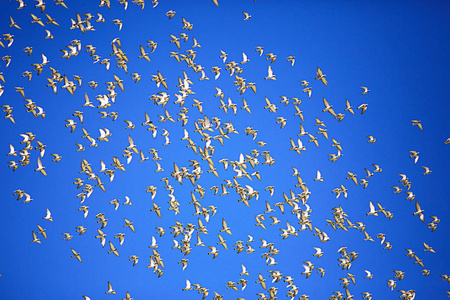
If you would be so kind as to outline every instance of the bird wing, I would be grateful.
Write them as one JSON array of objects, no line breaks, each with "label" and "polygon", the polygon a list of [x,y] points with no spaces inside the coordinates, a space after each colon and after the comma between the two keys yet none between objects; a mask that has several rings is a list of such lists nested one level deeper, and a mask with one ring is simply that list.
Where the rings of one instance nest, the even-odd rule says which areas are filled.
[{"label": "bird wing", "polygon": [[37,160],[38,168],[42,168],[43,166],[41,161],[39,157],[38,158]]},{"label": "bird wing", "polygon": [[273,72],[271,66],[272,65],[269,65],[268,70],[268,77],[272,77],[273,76]]},{"label": "bird wing", "polygon": [[417,211],[421,211],[421,208],[418,202],[419,201],[416,201],[415,206]]},{"label": "bird wing", "polygon": [[227,224],[224,218],[222,220],[222,225],[223,229],[227,228]]}]

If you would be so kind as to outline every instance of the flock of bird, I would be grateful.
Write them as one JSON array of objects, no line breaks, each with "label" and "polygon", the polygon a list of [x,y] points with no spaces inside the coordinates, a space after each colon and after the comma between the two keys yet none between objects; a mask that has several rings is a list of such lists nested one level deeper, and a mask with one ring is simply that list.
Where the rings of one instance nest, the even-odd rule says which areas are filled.
[{"label": "flock of bird", "polygon": [[[302,155],[309,144],[319,148],[319,142],[331,144],[337,151],[327,156],[331,164],[343,156],[343,147],[337,139],[329,135],[325,122],[316,117],[314,126],[317,130],[303,128],[304,114],[310,116],[309,112],[302,112],[302,99],[281,96],[280,105],[291,107],[291,115],[278,115],[279,105],[266,97],[258,103],[252,103],[242,98],[242,106],[230,99],[231,89],[215,87],[214,101],[204,102],[194,98],[196,83],[188,76],[196,76],[200,82],[204,80],[217,80],[227,70],[238,94],[251,93],[258,96],[256,83],[247,81],[244,75],[246,64],[264,55],[268,63],[267,76],[261,75],[264,80],[277,80],[273,66],[277,59],[277,54],[264,52],[264,47],[256,46],[256,57],[242,53],[242,61],[230,61],[226,52],[222,50],[217,55],[223,65],[210,67],[213,78],[209,78],[207,68],[196,62],[196,48],[201,48],[200,41],[189,35],[195,24],[181,17],[181,34],[170,34],[168,41],[174,49],[167,56],[184,67],[175,89],[159,70],[151,76],[152,89],[162,90],[149,97],[154,106],[140,116],[140,120],[122,119],[119,111],[110,111],[128,88],[125,77],[130,77],[137,85],[144,76],[129,66],[129,61],[151,62],[153,53],[158,50],[158,42],[149,40],[146,45],[135,45],[140,54],[134,57],[125,53],[119,36],[111,41],[111,53],[100,56],[94,44],[87,45],[81,40],[73,40],[63,49],[61,59],[35,53],[31,44],[22,51],[40,62],[31,64],[33,70],[24,70],[22,87],[14,87],[25,103],[26,112],[44,120],[46,116],[44,108],[27,97],[26,81],[31,82],[37,76],[47,76],[46,87],[58,96],[62,94],[84,99],[84,103],[65,120],[68,135],[79,135],[71,153],[51,153],[52,163],[45,160],[46,148],[37,128],[21,134],[20,145],[10,143],[7,155],[12,159],[7,163],[13,172],[31,164],[37,176],[48,176],[47,164],[57,164],[66,159],[79,159],[78,154],[96,151],[112,139],[112,131],[102,124],[98,136],[85,128],[86,116],[85,110],[97,110],[100,118],[124,122],[123,130],[129,131],[127,144],[118,155],[93,162],[81,157],[80,169],[73,180],[84,219],[89,217],[91,197],[114,183],[115,175],[126,171],[127,165],[133,163],[146,163],[163,183],[169,200],[166,205],[156,184],[145,186],[152,202],[150,211],[160,221],[154,234],[162,238],[168,230],[173,237],[173,249],[182,252],[183,258],[177,263],[182,265],[182,272],[187,268],[189,255],[198,247],[209,248],[208,258],[220,260],[222,251],[253,253],[260,248],[269,274],[255,273],[242,262],[242,271],[237,282],[229,279],[222,288],[243,291],[248,284],[260,284],[261,291],[251,299],[272,299],[281,298],[276,284],[286,283],[287,299],[309,299],[308,294],[301,294],[301,286],[295,283],[293,275],[309,278],[314,272],[326,277],[326,270],[310,260],[305,260],[298,274],[286,274],[277,270],[277,244],[282,240],[312,233],[320,244],[332,240],[331,230],[359,231],[364,241],[379,239],[383,249],[390,250],[394,245],[383,232],[372,237],[361,220],[351,219],[341,205],[334,207],[331,220],[326,220],[326,228],[320,228],[319,221],[311,219],[312,209],[308,201],[311,196],[310,189],[297,168],[292,168],[296,184],[287,192],[277,193],[269,178],[262,176],[262,168],[269,168],[276,162],[265,142],[258,139],[258,130],[248,126],[241,133],[231,121],[226,122],[217,116],[207,116],[204,112],[214,106],[231,118],[243,114],[252,114],[252,106],[262,106],[267,114],[276,114],[275,123],[281,130],[297,116],[300,121],[297,137],[287,137],[290,143],[286,150]],[[280,235],[255,239],[249,233],[247,241],[233,240],[232,229],[226,219],[214,217],[220,208],[207,204],[207,199],[237,195],[236,207],[255,205],[259,198],[264,198],[265,209],[254,217],[256,227],[263,230],[270,226],[278,226]],[[29,22],[46,28],[44,39],[54,39],[50,26],[65,26],[66,22],[50,15],[43,0],[36,0],[35,11],[28,16],[20,16],[21,9],[31,5],[22,0],[17,0],[18,16],[9,16],[11,33],[4,34],[1,52],[5,52],[21,34],[22,23]],[[57,71],[58,59],[70,60],[79,55],[89,56],[94,64],[104,65],[109,75],[106,82],[106,92],[95,95],[96,103],[90,99],[106,78],[98,78],[87,83],[92,90],[83,95],[78,92],[86,75],[67,75]],[[123,217],[124,233],[120,232],[108,240],[106,232],[108,222],[107,213],[99,212],[95,216],[98,228],[89,231],[109,253],[120,257],[125,237],[141,230],[139,223]],[[113,0],[99,0],[99,12],[82,14],[76,12],[69,28],[86,34],[90,31],[96,31],[98,23],[112,22],[120,32],[127,23],[119,19],[106,20],[100,9],[117,9]],[[336,249],[340,256],[337,264],[347,275],[339,279],[342,289],[331,294],[329,299],[354,299],[351,286],[356,284],[357,275],[350,273],[350,267],[358,257],[357,251],[343,247]],[[414,201],[414,215],[433,232],[438,228],[439,217],[426,215],[411,189],[411,182],[406,174],[400,174],[399,183],[392,186],[394,194],[406,193],[406,200]],[[371,176],[381,176],[383,171],[380,165],[374,164],[361,175],[347,170],[347,180],[331,191],[337,199],[348,198],[349,185],[368,187]],[[189,213],[187,209],[181,209],[183,202],[176,194],[176,185],[192,185],[191,204],[198,224],[178,222],[167,224],[164,220],[164,215],[171,213],[178,217]],[[237,133],[249,136],[256,147],[247,153],[240,153],[238,157],[218,157],[214,154],[217,147],[226,147]],[[368,109],[368,103],[359,103],[355,110],[349,100],[345,100],[345,109],[339,110],[322,96],[323,114],[330,114],[338,122],[359,111],[362,116]],[[158,252],[158,239],[152,235],[148,268],[161,278],[164,273],[163,253]],[[48,207],[42,222],[33,229],[31,243],[41,244],[55,236],[47,235],[45,227],[51,226],[53,219],[51,211]],[[196,290],[204,300],[210,294],[214,300],[224,299],[220,292],[186,279],[183,294]],[[147,151],[133,133],[140,126],[146,129],[154,140],[162,135],[164,143]],[[169,130],[163,127],[167,121],[176,124],[183,133],[181,140],[188,149],[165,149],[171,142]],[[313,77],[299,81],[306,99],[313,98],[311,79],[328,86],[326,75],[320,66]],[[0,72],[0,97],[11,86],[20,84],[8,82],[8,65],[21,53],[3,56],[4,72]],[[188,151],[197,158],[189,160],[190,166],[182,166],[182,162],[163,162],[166,151]],[[366,215],[372,217],[383,216],[391,220],[395,215],[379,202],[368,201]],[[395,291],[397,282],[405,278],[405,272],[394,269],[392,278],[386,278],[386,287]],[[217,237],[217,243],[207,243],[202,240],[208,234],[208,225],[218,222],[222,226],[218,232],[209,232]],[[423,277],[431,272],[412,249],[406,249],[406,255],[422,268]],[[6,122],[2,127],[15,126],[12,104],[3,104]],[[33,202],[33,197],[22,188],[11,193],[24,203]],[[117,0],[125,11],[131,2],[144,10],[146,0]],[[203,188],[204,179],[209,173],[221,179],[221,183]],[[415,290],[399,290],[400,299],[415,299]],[[84,254],[71,247],[68,256],[82,263]],[[263,195],[248,181],[269,183]],[[105,280],[105,294],[116,294],[113,283]],[[134,268],[141,259],[137,254],[126,253]],[[318,260],[327,253],[316,245],[313,256]],[[90,233],[81,224],[74,229],[79,236]],[[54,0],[55,4],[70,10],[70,1]],[[175,115],[168,102],[172,95],[179,110]],[[317,169],[313,182],[324,182],[323,174]],[[117,212],[122,201],[116,198],[109,202]],[[416,164],[419,159],[419,152],[410,150],[410,157]],[[61,232],[62,238],[68,242],[73,238],[73,233]],[[423,251],[435,253],[431,246],[423,241]],[[165,14],[170,21],[179,14],[171,10]],[[295,57],[290,55],[285,61],[294,68]],[[371,280],[375,274],[366,269],[364,279]],[[412,125],[424,130],[420,120],[411,120]],[[362,299],[372,299],[372,293],[368,291],[361,294]],[[300,226],[295,225],[286,217],[292,213]],[[198,110],[201,116],[195,120],[189,110]],[[126,195],[122,205],[132,205],[132,199]],[[368,134],[367,143],[374,144],[378,139]],[[361,86],[362,98],[371,91],[366,87]],[[422,166],[425,176],[433,172],[426,166]],[[124,291],[125,299],[131,299],[132,292]],[[251,14],[243,12],[245,21],[250,20]],[[442,274],[442,279],[450,283],[450,276]],[[158,0],[152,0],[151,6],[158,6]],[[154,116],[155,106],[162,112]],[[193,131],[188,127],[194,122]],[[449,145],[450,137],[444,143]]]}]

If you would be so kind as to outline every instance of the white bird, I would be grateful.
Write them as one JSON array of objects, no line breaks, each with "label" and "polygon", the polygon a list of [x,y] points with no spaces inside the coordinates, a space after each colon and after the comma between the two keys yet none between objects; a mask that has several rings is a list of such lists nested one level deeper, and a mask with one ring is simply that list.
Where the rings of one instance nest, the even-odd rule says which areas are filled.
[{"label": "white bird", "polygon": [[366,213],[366,215],[371,215],[378,216],[377,211],[376,211],[374,206],[372,202],[369,202],[369,205],[370,209],[369,213]]},{"label": "white bird", "polygon": [[361,115],[364,114],[365,111],[367,110],[368,104],[361,104],[361,105],[357,107],[357,109],[361,109]]},{"label": "white bird", "polygon": [[108,291],[104,293],[107,294],[116,294],[115,290],[112,288],[112,286],[108,280]]},{"label": "white bird", "polygon": [[243,271],[239,274],[240,276],[245,275],[249,276],[249,274],[246,268],[243,264],[241,264],[242,270]]},{"label": "white bird", "polygon": [[215,247],[211,246],[208,246],[208,248],[212,251],[208,252],[208,255],[213,255],[213,259],[217,257],[219,250],[218,251]]},{"label": "white bird", "polygon": [[190,281],[187,279],[186,280],[186,287],[182,289],[182,291],[191,290],[192,288]]},{"label": "white bird", "polygon": [[242,56],[243,58],[241,63],[239,64],[244,64],[250,61],[250,58],[249,60],[247,56],[243,51]]},{"label": "white bird", "polygon": [[413,158],[414,158],[414,163],[418,163],[417,162],[419,158],[419,152],[415,151],[408,151],[412,154],[408,157]]},{"label": "white bird", "polygon": [[387,286],[391,288],[391,290],[395,290],[393,289],[396,287],[396,283],[393,279],[389,279],[388,281],[387,279]]},{"label": "white bird", "polygon": [[43,218],[43,219],[51,221],[53,221],[53,219],[52,219],[50,210],[47,208],[46,212],[46,216],[44,217]]},{"label": "white bird", "polygon": [[364,278],[372,279],[373,277],[372,273],[370,271],[366,270],[365,269],[366,275]]},{"label": "white bird", "polygon": [[46,176],[47,175],[45,169],[44,171],[45,167],[44,168],[40,159],[40,158],[39,156],[37,160],[38,168],[34,170],[36,171],[34,172],[39,171],[44,175]]},{"label": "white bird", "polygon": [[11,144],[9,144],[10,148],[10,152],[6,154],[9,156],[10,155],[17,156],[17,152],[15,150],[14,146]]},{"label": "white bird", "polygon": [[243,20],[245,21],[250,19],[251,17],[251,15],[246,12],[242,12],[244,15],[245,16]]},{"label": "white bird", "polygon": [[424,168],[424,172],[423,175],[426,175],[431,173],[432,172],[428,167],[424,166],[421,167]]},{"label": "white bird", "polygon": [[316,251],[315,255],[314,253],[313,256],[317,256],[317,258],[320,258],[323,254],[323,252],[321,248],[315,247],[314,248]]},{"label": "white bird", "polygon": [[126,201],[123,203],[121,204],[126,205],[132,205],[132,204],[129,197],[127,196],[125,196]]},{"label": "white bird", "polygon": [[263,79],[267,79],[265,80],[269,79],[276,80],[275,75],[274,76],[273,71],[271,65],[269,65],[268,68],[268,76]]},{"label": "white bird", "polygon": [[370,90],[366,87],[362,86],[361,85],[361,89],[363,89],[362,95],[364,95],[368,93],[369,93]]},{"label": "white bird", "polygon": [[318,170],[317,169],[317,174],[315,179],[313,180],[316,181],[322,181],[323,183],[323,178],[320,171]]}]

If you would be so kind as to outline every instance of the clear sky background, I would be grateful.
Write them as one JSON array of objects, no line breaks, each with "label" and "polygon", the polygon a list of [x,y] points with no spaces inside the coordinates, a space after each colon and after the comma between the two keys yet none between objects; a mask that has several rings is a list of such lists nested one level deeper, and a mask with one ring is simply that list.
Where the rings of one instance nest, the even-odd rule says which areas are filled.
[{"label": "clear sky background", "polygon": [[[449,234],[450,144],[443,144],[450,136],[448,89],[450,5],[447,1],[268,1],[219,1],[219,8],[210,0],[162,1],[155,7],[147,0],[143,10],[129,0],[127,11],[119,1],[111,0],[111,10],[96,1],[64,1],[68,9],[47,0],[44,13],[34,6],[39,2],[27,0],[21,10],[17,1],[1,1],[0,33],[14,35],[11,46],[4,39],[0,57],[11,56],[10,64],[0,60],[0,71],[4,77],[0,105],[11,105],[15,125],[7,118],[0,119],[2,159],[1,188],[3,208],[0,256],[0,299],[82,299],[83,294],[93,299],[123,299],[128,291],[133,299],[202,299],[196,290],[184,291],[186,279],[209,290],[208,300],[217,292],[226,299],[257,299],[257,293],[270,294],[256,282],[260,273],[269,287],[278,288],[277,299],[284,299],[290,289],[283,280],[273,283],[269,271],[279,271],[284,276],[291,276],[299,294],[315,299],[327,299],[336,291],[346,294],[339,279],[353,274],[357,282],[346,287],[356,300],[369,291],[375,299],[400,297],[398,290],[415,290],[417,299],[444,299],[450,286],[440,275],[450,274]],[[211,189],[238,175],[230,165],[226,171],[219,160],[238,161],[241,154],[250,156],[253,149],[267,151],[276,163],[267,166],[264,155],[257,156],[259,163],[254,169],[246,162],[248,174],[258,171],[262,179],[235,178],[242,188],[251,187],[260,193],[245,206],[234,188],[227,188],[229,195],[217,196]],[[182,139],[185,128],[198,147],[206,147],[194,123],[206,117],[232,123],[238,134],[229,133],[222,146],[216,138],[211,143],[215,150],[211,158],[219,178],[208,172],[208,161],[193,152]],[[302,193],[291,168],[296,168],[308,189],[311,225],[326,233],[331,240],[322,243],[310,230],[298,231],[301,226],[286,202],[284,214],[273,204],[284,201],[283,194]],[[172,249],[174,239],[180,242],[183,235],[174,237],[169,228],[177,223],[197,225],[200,217],[209,233],[199,234],[206,247],[196,246],[197,229],[192,235],[191,253],[185,256],[179,249]],[[18,153],[27,146],[20,135],[31,131],[36,137],[30,146],[47,145],[41,161],[48,176],[36,172],[39,150],[30,150],[29,165],[20,165],[20,156],[7,156],[10,143]],[[105,193],[98,186],[82,205],[77,197],[85,186],[77,189],[73,182],[76,177],[93,186],[98,182],[79,172],[84,158],[105,186]],[[362,222],[373,241],[364,241],[364,233],[354,228],[334,230],[325,220],[333,220],[333,208],[341,206],[351,223]],[[239,76],[256,85],[256,94],[249,88],[241,95],[223,62],[220,49],[228,54],[227,62],[236,61],[243,70]],[[190,79],[192,94],[183,99],[189,121],[184,127],[178,119],[182,107],[174,102],[184,70]],[[190,159],[198,161],[203,172],[194,187],[186,177],[181,184],[171,176],[175,164],[192,172]],[[199,80],[201,73],[170,56],[170,51],[185,54],[194,45],[193,38],[199,43],[193,64],[203,67],[208,80]],[[106,82],[114,81],[114,73],[123,81],[124,93],[117,85],[115,102],[104,110],[95,97],[108,94]],[[52,67],[77,86],[73,96],[57,82],[57,95],[48,85]],[[164,266],[161,278],[149,266],[152,236],[156,239]],[[290,137],[296,142],[300,124],[319,141],[318,149],[307,135],[300,138],[307,150],[300,155],[290,149]],[[128,165],[122,155],[130,137],[149,160],[140,163],[137,153]],[[126,53],[128,73],[117,65],[110,42],[119,37],[122,51]],[[71,19],[76,20],[78,12],[82,19],[90,12],[95,31],[71,30]],[[126,172],[116,170],[113,182],[100,171],[100,159],[112,170],[113,155],[124,164]],[[207,223],[204,217],[195,215],[191,191],[204,209],[214,205],[218,211]],[[100,128],[108,128],[113,135],[93,148],[83,135],[82,126],[96,140]],[[349,170],[360,180],[366,177],[365,167],[372,172],[376,163],[383,169],[368,179],[367,189],[347,179]],[[103,213],[108,220],[104,249],[97,238],[97,213]],[[341,270],[339,248],[358,253],[349,270]],[[237,105],[237,114],[221,109],[215,86]],[[45,118],[33,116],[16,87],[23,87],[25,96],[45,111]],[[277,265],[267,266],[261,239],[273,244],[279,253],[273,256]],[[379,203],[394,215],[392,219],[369,215],[369,203]],[[161,179],[167,176],[181,213],[168,210],[169,193]],[[237,241],[246,242],[251,234],[255,253],[233,251]],[[80,40],[82,49],[68,59],[60,58],[73,40]],[[111,62],[109,71],[85,51],[87,44],[96,47],[96,55]],[[293,99],[285,106],[280,96],[300,98],[304,121],[297,116]],[[406,174],[416,199],[408,201],[399,174]],[[406,256],[406,249],[412,249],[430,273],[427,277],[421,274],[423,268]],[[164,91],[171,96],[164,108],[148,97]],[[324,110],[323,97],[345,118],[340,122]],[[242,278],[249,280],[244,291],[225,288],[228,281],[238,282]],[[328,154],[337,154],[331,138],[341,143],[343,156],[331,163]],[[157,128],[156,138],[143,125],[146,111]],[[31,23],[31,13],[46,22],[45,12],[60,25]],[[30,242],[38,224],[45,229],[48,239],[37,233],[42,244]],[[280,229],[286,229],[288,221],[299,233],[282,239]],[[158,71],[165,77],[168,90],[150,80]],[[169,35],[188,34],[179,51]],[[157,149],[163,171],[157,173],[150,149]],[[25,204],[12,193],[21,189],[34,199]],[[342,184],[348,189],[348,200],[331,192]],[[49,61],[39,76],[31,64],[42,64],[42,53]],[[306,260],[315,265],[309,278],[301,274]],[[313,92],[310,100],[299,83],[306,79]],[[114,210],[113,199],[124,202],[127,195],[132,203]],[[318,66],[326,76],[328,86],[315,79]],[[414,214],[416,200],[423,209],[424,223]],[[376,236],[381,232],[393,247],[388,251]],[[266,110],[265,96],[278,107],[276,113]],[[100,111],[117,112],[117,119],[101,118]],[[433,215],[440,220],[434,233],[428,227]],[[166,109],[175,121],[158,122]],[[258,214],[265,214],[264,228],[255,225]],[[73,133],[65,125],[68,118],[78,123]],[[152,200],[161,208],[161,220],[152,210]],[[277,80],[264,80],[271,65]],[[154,200],[145,188],[152,185],[158,189]],[[211,70],[215,65],[223,70],[216,81]],[[220,232],[224,218],[233,233]],[[247,126],[258,131],[255,139],[245,133]],[[218,256],[213,259],[207,246],[217,246]],[[96,107],[83,107],[86,93]],[[217,244],[219,233],[226,241],[228,250]],[[139,57],[141,44],[152,62]],[[135,233],[124,226],[124,218],[133,222]],[[87,218],[77,209],[84,205],[90,206]],[[121,256],[108,253],[110,240]],[[170,145],[164,145],[163,129],[169,132]],[[204,199],[194,190],[198,184],[205,189]],[[182,17],[193,25],[192,30],[183,29]],[[119,245],[116,233],[125,233],[124,245]],[[72,257],[71,247],[81,255],[82,263]],[[117,294],[105,295],[109,281]],[[142,79],[135,84],[130,73],[140,73]],[[281,130],[276,117],[285,117],[286,125]],[[123,120],[131,120],[137,127],[128,130]],[[158,44],[154,53],[147,45],[150,39]],[[16,161],[20,166],[13,172],[7,161]],[[194,99],[202,102],[203,114],[194,106]],[[348,99],[356,114],[344,111]],[[72,114],[76,111],[83,111],[84,123]],[[52,152],[63,156],[59,163],[52,161]],[[185,257],[189,261],[185,271],[178,262]],[[424,131],[411,124],[411,120],[420,120]],[[317,131],[319,127],[327,129],[329,140]],[[394,270],[404,272],[404,279],[394,278]],[[314,247],[320,247],[324,254],[316,259]],[[132,255],[140,257],[136,267],[128,258]],[[420,152],[417,164],[408,151]],[[26,46],[34,48],[30,57],[22,51]],[[272,63],[265,57],[271,52],[278,58]],[[43,219],[48,207],[54,221]],[[61,233],[70,233],[74,238],[65,242]],[[241,109],[244,97],[252,112]],[[87,228],[82,236],[76,232],[77,225]],[[154,227],[164,227],[165,233],[161,238]],[[245,265],[250,276],[241,275],[241,264]],[[391,278],[397,282],[393,290],[386,285]],[[26,71],[32,72],[31,82],[21,75]],[[21,29],[10,27],[10,15]],[[324,181],[313,181],[319,169]],[[364,269],[373,273],[373,280],[366,279]],[[266,201],[276,210],[266,214]],[[82,77],[81,87],[73,79],[75,74]],[[264,48],[262,57],[254,50],[258,45]],[[89,80],[99,83],[95,90],[88,86]],[[394,195],[392,186],[402,187],[402,192]],[[95,22],[98,13],[102,14],[106,22]],[[278,218],[281,222],[272,226],[270,216]],[[170,10],[177,12],[171,20],[165,14]],[[369,88],[370,92],[362,96],[361,85]],[[377,139],[374,144],[367,143],[369,134]],[[78,153],[76,143],[82,144],[86,150]],[[274,186],[273,198],[264,188]],[[218,137],[219,129],[204,132]],[[45,40],[47,28],[55,38]],[[294,67],[285,59],[295,55]],[[362,104],[368,105],[364,115],[358,107]],[[244,52],[250,61],[240,64]],[[424,242],[436,252],[424,251]],[[322,279],[316,269],[326,269]],[[433,172],[424,176],[424,165]],[[315,126],[317,118],[327,126]],[[122,20],[122,30],[113,20]],[[243,12],[252,16],[245,22]],[[259,140],[267,144],[258,148]],[[299,210],[306,210],[300,201]]]}]

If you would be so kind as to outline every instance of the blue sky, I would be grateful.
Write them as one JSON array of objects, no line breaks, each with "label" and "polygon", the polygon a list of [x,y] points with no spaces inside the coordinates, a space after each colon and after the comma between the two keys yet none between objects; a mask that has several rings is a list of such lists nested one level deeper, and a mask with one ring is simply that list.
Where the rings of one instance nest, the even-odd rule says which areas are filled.
[{"label": "blue sky", "polygon": [[[162,1],[155,7],[147,0],[143,10],[130,0],[126,11],[119,1],[111,0],[111,10],[96,1],[64,1],[68,8],[47,1],[44,12],[34,7],[38,2],[26,0],[23,10],[16,1],[2,2],[1,33],[14,35],[11,46],[4,39],[0,57],[10,56],[12,62],[0,61],[0,71],[4,77],[0,105],[10,105],[15,123],[4,117],[0,122],[2,155],[1,189],[4,206],[0,267],[0,297],[7,299],[82,299],[123,299],[128,291],[133,299],[202,299],[197,290],[182,291],[188,281],[209,290],[208,300],[217,292],[225,299],[255,299],[275,286],[278,299],[283,299],[291,288],[282,280],[272,283],[269,271],[278,271],[284,276],[291,276],[299,294],[315,299],[329,299],[335,291],[346,293],[339,280],[353,274],[357,282],[346,287],[357,300],[367,291],[375,298],[398,298],[401,290],[414,290],[418,299],[443,299],[450,288],[440,275],[450,274],[448,247],[449,224],[448,181],[450,144],[443,144],[450,136],[446,88],[450,83],[444,72],[449,68],[449,4],[443,1],[380,1],[376,3],[345,1],[219,1],[219,8],[211,1]],[[208,160],[193,152],[183,138],[185,128],[196,145],[204,150],[206,143],[194,125],[205,119],[218,118],[226,134],[225,123],[232,123],[237,132],[210,142],[215,152],[210,156],[219,177],[209,172]],[[308,192],[309,222],[331,238],[324,243],[308,229],[303,231],[288,202],[283,215],[274,204],[284,201],[283,194],[302,193],[292,169],[297,168]],[[220,159],[238,163],[241,155],[251,155],[255,148],[259,153],[254,170],[248,161],[244,170],[251,174],[258,171],[261,178],[236,178],[240,188],[227,187],[228,195],[220,196],[209,189],[237,176],[231,165],[226,171]],[[191,235],[191,252],[186,256],[172,245],[183,238],[169,233],[176,223],[197,225],[200,217],[209,234],[199,234],[206,247],[196,246],[197,228]],[[374,241],[364,241],[364,233],[354,228],[334,230],[325,220],[333,220],[333,209],[340,206],[352,223],[361,222]],[[78,196],[86,184],[95,185],[86,173],[79,173],[82,160],[88,161],[94,174],[104,183],[105,193],[98,186],[82,205]],[[222,50],[228,54],[226,63],[236,61],[248,89],[241,95],[220,56]],[[202,46],[194,48],[196,69],[203,69],[209,80],[204,80],[185,62],[178,63],[169,52],[184,54],[194,45],[193,38]],[[123,82],[124,92],[117,85],[115,102],[103,110],[95,97],[109,94],[105,82],[115,81],[114,74]],[[192,160],[199,162],[202,172],[194,187],[187,177],[180,184],[173,176],[174,164],[192,174]],[[72,95],[57,82],[57,95],[48,85],[52,67],[78,86]],[[149,267],[152,237],[157,238],[157,251],[165,264],[161,278]],[[128,165],[123,154],[130,137],[149,160],[140,163],[136,153]],[[90,13],[95,31],[69,29],[78,15]],[[111,43],[117,37],[128,59],[126,71],[118,67]],[[183,107],[175,103],[184,71],[190,79],[189,88],[193,93],[185,97]],[[359,254],[347,271],[339,267],[340,247]],[[20,151],[26,147],[20,134],[33,133],[28,165],[20,166]],[[218,208],[207,223],[204,216],[194,215],[191,192],[205,209]],[[383,169],[367,179],[367,189],[347,179],[349,170],[360,180],[366,177],[365,168],[373,172],[375,163]],[[113,182],[101,171],[101,159],[111,171],[114,156],[119,159],[127,171],[115,170]],[[268,267],[260,238],[274,244],[276,265]],[[83,135],[82,126],[94,140],[100,136],[100,129],[107,128],[113,135],[93,148]],[[96,237],[99,212],[107,217],[105,248]],[[45,110],[45,118],[33,116],[16,87],[23,87],[25,98]],[[369,203],[378,203],[394,215],[392,219],[369,215]],[[237,114],[221,109],[216,87],[238,107]],[[64,59],[62,50],[76,39],[82,43],[77,55]],[[171,198],[161,179],[167,177],[181,213],[168,209]],[[34,171],[38,165],[37,140],[46,145],[42,163],[47,175]],[[254,254],[232,250],[238,241],[246,242],[251,234]],[[100,60],[111,59],[109,71],[85,51],[87,44],[95,47]],[[415,200],[408,201],[399,174],[407,175]],[[431,273],[426,277],[421,274],[423,268],[405,255],[410,248]],[[239,200],[238,189],[248,198],[250,188],[259,192],[259,199],[249,199],[249,207]],[[226,287],[227,282],[243,279],[248,280],[246,289],[237,291]],[[164,108],[148,98],[164,91],[170,96]],[[324,97],[337,113],[345,114],[341,123],[324,110]],[[290,140],[299,138],[307,149],[299,154],[291,150]],[[46,22],[46,13],[60,25],[31,23],[31,13]],[[179,36],[183,33],[189,37],[179,51],[169,35]],[[288,221],[298,232],[282,240],[280,229],[286,229]],[[157,129],[156,137],[143,125],[146,112]],[[342,156],[332,163],[329,155],[337,153],[332,137],[342,145]],[[13,194],[17,189],[26,192],[33,200],[25,204]],[[168,91],[150,79],[159,72],[166,80]],[[300,123],[320,144],[317,148],[307,135],[298,137]],[[30,243],[39,225],[46,230],[47,240],[38,232],[40,243]],[[42,64],[42,53],[49,61],[39,76],[31,64]],[[156,149],[163,172],[158,172],[149,150]],[[342,184],[348,189],[348,199],[331,192]],[[310,277],[303,276],[305,260],[315,264]],[[299,83],[306,79],[313,92],[310,100]],[[376,236],[381,232],[393,248],[385,250]],[[328,87],[315,77],[318,66],[326,76]],[[182,109],[188,109],[186,126],[177,120]],[[440,220],[434,233],[428,227],[433,215]],[[275,113],[265,109],[265,97],[278,108]],[[415,214],[417,201],[424,212],[424,223]],[[176,122],[157,120],[167,110]],[[264,164],[264,150],[276,161],[273,165]],[[152,184],[158,190],[153,200],[145,188]],[[111,117],[101,118],[101,111],[118,113],[115,122]],[[255,140],[244,132],[248,126],[258,131]],[[256,225],[255,215],[264,215],[264,229]],[[161,208],[161,219],[151,210],[153,201]],[[220,231],[224,218],[233,235]],[[77,123],[73,134],[66,125],[69,118]],[[256,282],[260,273],[265,279],[267,291]],[[284,105],[280,96],[302,100]],[[213,259],[207,246],[218,247],[218,256]],[[277,80],[265,80],[270,65]],[[124,227],[124,219],[132,221],[136,232]],[[218,244],[218,234],[226,240],[228,251]],[[90,207],[86,219],[78,209],[84,205]],[[194,26],[191,30],[183,29],[182,17]],[[120,255],[108,254],[110,240]],[[142,44],[151,61],[139,57]],[[86,93],[95,107],[83,107]],[[213,67],[221,68],[221,76],[214,81]],[[118,244],[117,232],[126,234],[123,245]],[[105,295],[109,281],[117,294]],[[154,52],[146,46],[151,39],[158,44]],[[77,189],[73,178],[82,178],[84,186]],[[131,72],[142,75],[138,84],[131,79]],[[322,248],[324,255],[316,259],[314,247]],[[84,122],[71,115],[76,111],[83,112]],[[10,160],[19,163],[16,172],[8,167]],[[219,129],[200,131],[219,137]],[[193,105],[195,100],[202,102],[203,114]],[[404,272],[404,279],[394,278],[394,270]],[[356,114],[345,111],[347,98]],[[54,221],[43,220],[48,207]],[[136,267],[128,258],[132,255],[140,257]],[[189,260],[185,271],[178,262],[184,258]],[[283,129],[276,122],[279,117],[287,119]],[[62,161],[55,163],[50,154],[60,154]],[[272,63],[265,57],[271,52],[278,58]],[[137,126],[127,130],[124,120],[129,120]],[[244,97],[252,112],[241,109]],[[82,236],[76,232],[77,225],[87,228]],[[317,131],[319,127],[327,130],[329,140]],[[205,189],[204,200],[196,190],[199,185]],[[161,238],[154,227],[164,227],[165,233]],[[241,275],[241,263],[248,269],[249,276]],[[165,145],[164,129],[169,133],[170,145]],[[420,152],[416,164],[409,151]],[[386,285],[391,278],[397,283],[393,290]],[[303,113],[304,121],[295,115],[297,106]],[[74,238],[65,242],[62,233],[70,233]],[[21,29],[10,27],[10,15]],[[18,155],[7,155],[11,143]],[[324,181],[313,181],[319,169]],[[95,90],[87,85],[90,80],[99,83]],[[393,194],[393,185],[402,188],[401,194]],[[262,57],[254,50],[258,45],[264,48]],[[33,73],[30,81],[21,75],[26,71]],[[172,19],[164,15],[170,10],[177,12]],[[34,48],[30,56],[23,52],[24,47]],[[82,77],[81,87],[73,78],[75,74]],[[421,120],[422,131],[410,121]],[[272,226],[270,215],[282,221]],[[77,151],[75,143],[83,144],[85,151]],[[370,270],[374,279],[368,280],[364,270]],[[266,213],[266,200],[275,211]],[[295,55],[294,67],[285,59]],[[73,248],[83,261],[71,257]],[[122,21],[122,29],[113,23],[114,18]],[[436,253],[423,250],[426,242]],[[375,144],[368,143],[367,135],[376,138]],[[365,114],[356,108],[367,103]],[[106,22],[95,22],[99,12]],[[133,205],[122,205],[127,195]],[[240,64],[244,52],[250,61]],[[274,186],[273,197],[264,189]],[[112,199],[121,201],[116,211]],[[298,210],[308,210],[300,200]],[[326,269],[322,279],[316,269]],[[371,91],[362,96],[362,85]],[[317,117],[326,126],[315,126]],[[424,165],[433,172],[424,176]],[[247,84],[255,83],[257,94]],[[252,16],[245,22],[243,12]],[[47,39],[47,29],[55,38]]]}]

